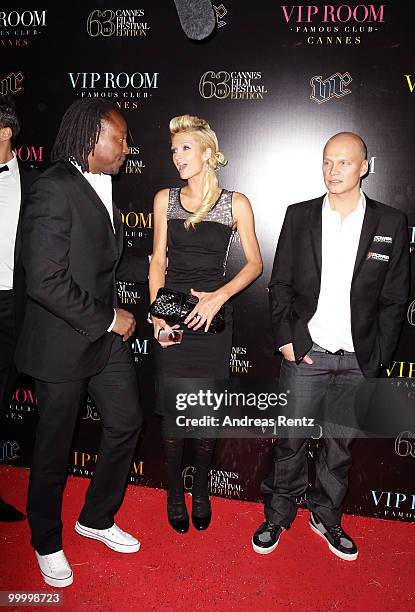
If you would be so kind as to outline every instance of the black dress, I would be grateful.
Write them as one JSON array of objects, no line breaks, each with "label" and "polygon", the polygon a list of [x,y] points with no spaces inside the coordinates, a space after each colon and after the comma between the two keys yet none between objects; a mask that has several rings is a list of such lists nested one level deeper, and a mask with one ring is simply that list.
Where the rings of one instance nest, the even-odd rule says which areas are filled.
[{"label": "black dress", "polygon": [[[167,229],[168,265],[165,283],[166,288],[189,293],[191,288],[197,291],[214,291],[225,284],[226,259],[233,235],[232,200],[233,192],[223,189],[216,203],[203,221],[188,229],[184,228],[184,221],[191,213],[182,207],[180,196],[180,188],[171,188],[169,194],[167,214],[168,231]],[[225,303],[225,317],[226,325],[224,331],[218,334],[206,333],[202,329],[195,331],[183,325],[184,332],[182,343],[163,348],[155,340],[155,354],[157,378],[160,383],[166,378],[206,378],[225,379],[229,377],[229,363],[232,344],[232,305]],[[156,412],[161,415],[165,414],[159,402],[157,402]]]}]

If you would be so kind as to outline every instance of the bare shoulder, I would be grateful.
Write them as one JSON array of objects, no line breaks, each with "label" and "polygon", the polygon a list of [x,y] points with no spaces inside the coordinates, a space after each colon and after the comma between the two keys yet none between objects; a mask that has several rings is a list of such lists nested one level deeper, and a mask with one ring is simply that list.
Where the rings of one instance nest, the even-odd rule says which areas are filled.
[{"label": "bare shoulder", "polygon": [[164,188],[159,191],[155,194],[154,201],[154,208],[159,211],[167,210],[168,203],[169,197],[169,191],[171,191],[167,188]]},{"label": "bare shoulder", "polygon": [[251,204],[248,198],[242,193],[236,191],[233,193],[232,204],[232,211],[235,222],[239,218],[248,216],[252,215],[252,209]]},{"label": "bare shoulder", "polygon": [[249,199],[244,194],[240,192],[234,191],[233,194],[233,204],[237,204],[235,205],[240,207],[247,206],[251,206]]}]

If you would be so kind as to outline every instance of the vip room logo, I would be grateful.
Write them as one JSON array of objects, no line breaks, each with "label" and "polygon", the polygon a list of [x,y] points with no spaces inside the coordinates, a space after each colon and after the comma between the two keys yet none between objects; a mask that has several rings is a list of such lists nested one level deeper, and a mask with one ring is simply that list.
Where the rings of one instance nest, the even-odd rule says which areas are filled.
[{"label": "vip room logo", "polygon": [[21,71],[11,72],[4,75],[0,75],[0,95],[16,94],[20,92],[24,89],[22,85],[24,79],[24,75]]},{"label": "vip room logo", "polygon": [[381,516],[384,516],[388,518],[415,518],[415,494],[410,493],[375,490],[371,490],[371,498],[376,510],[381,511]]},{"label": "vip room logo", "polygon": [[123,173],[128,174],[141,175],[146,167],[142,158],[140,151],[140,147],[134,146],[130,146],[127,160],[123,167]]},{"label": "vip room logo", "polygon": [[27,419],[33,418],[37,418],[38,414],[37,403],[37,398],[33,389],[29,388],[19,387],[14,391],[9,404],[3,413],[3,418],[9,422],[22,423],[27,422]]},{"label": "vip room logo", "polygon": [[28,47],[33,38],[43,33],[46,27],[46,10],[9,10],[0,10],[0,48],[19,48]]},{"label": "vip room logo", "polygon": [[347,88],[353,80],[349,72],[341,73],[338,72],[325,79],[321,76],[313,76],[310,81],[312,92],[309,98],[319,104],[321,104],[335,98],[341,98],[351,93],[351,90]]},{"label": "vip room logo", "polygon": [[44,152],[45,146],[23,145],[14,149],[14,152],[20,161],[25,162],[42,163],[44,160]]},{"label": "vip room logo", "polygon": [[77,96],[84,98],[92,98],[96,97],[112,99],[121,110],[136,110],[140,108],[142,103],[153,96],[153,94],[159,87],[159,73],[139,72],[130,73],[124,72],[115,73],[111,72],[68,72],[69,83],[75,92]]},{"label": "vip room logo", "polygon": [[[83,450],[74,450],[70,458],[67,468],[67,473],[73,475],[90,478],[94,475],[95,465],[97,461],[98,455],[94,453]],[[144,462],[134,459],[130,473],[129,482],[137,484],[139,480],[137,477],[144,475]]]},{"label": "vip room logo", "polygon": [[406,83],[407,85],[411,94],[414,94],[415,92],[415,75],[411,74],[407,74],[405,75]]},{"label": "vip room logo", "polygon": [[390,365],[386,370],[387,377],[394,378],[406,378],[411,379],[415,377],[415,362],[401,361],[393,361]]},{"label": "vip room logo", "polygon": [[227,14],[227,10],[223,4],[217,5],[219,6],[212,5],[215,12],[217,27],[220,28],[226,26],[227,24],[223,19]]},{"label": "vip room logo", "polygon": [[131,343],[131,347],[134,360],[135,364],[141,363],[143,359],[149,355],[150,340],[146,338],[147,339],[139,338],[134,338]]},{"label": "vip room logo", "polygon": [[243,346],[233,346],[231,351],[230,360],[230,367],[231,373],[236,374],[247,374],[252,366],[251,360],[248,357],[248,352],[247,347]]},{"label": "vip room logo", "polygon": [[124,234],[127,247],[133,247],[138,245],[139,241],[151,235],[153,224],[153,212],[138,212],[134,211],[124,212],[120,211],[124,227]]},{"label": "vip room logo", "polygon": [[221,70],[219,71],[208,71],[203,74],[199,82],[199,92],[202,98],[207,99],[215,98],[221,100],[225,99],[240,100],[263,100],[268,92],[262,81],[262,73],[257,71],[230,71]]},{"label": "vip room logo", "polygon": [[150,31],[150,27],[146,19],[144,9],[95,9],[88,15],[86,27],[88,35],[92,37],[117,37],[146,38]]},{"label": "vip room logo", "polygon": [[352,46],[361,44],[363,37],[378,32],[385,20],[385,5],[363,4],[342,4],[335,6],[330,4],[319,6],[311,4],[301,5],[280,5],[280,18],[290,29],[297,41],[299,39],[309,45],[322,46],[320,45]]}]

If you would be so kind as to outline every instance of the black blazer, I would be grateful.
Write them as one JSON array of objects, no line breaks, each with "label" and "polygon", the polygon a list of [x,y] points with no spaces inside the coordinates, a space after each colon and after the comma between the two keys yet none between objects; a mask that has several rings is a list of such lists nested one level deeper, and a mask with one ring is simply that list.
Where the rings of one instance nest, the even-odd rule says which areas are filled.
[{"label": "black blazer", "polygon": [[21,246],[22,242],[21,235],[21,220],[26,196],[33,182],[41,173],[32,165],[23,164],[18,161],[18,165],[20,178],[21,196],[21,201],[19,215],[19,219],[17,227],[15,244],[14,257],[13,283],[15,328],[18,333],[23,323],[25,308],[25,303],[26,299],[24,273],[21,256]]},{"label": "black blazer", "polygon": [[[379,375],[381,365],[388,363],[397,344],[409,293],[409,254],[407,217],[400,211],[370,199],[366,195],[366,207],[353,275],[351,290],[351,331],[357,359],[364,376],[371,377]],[[271,314],[274,340],[276,349],[292,341],[295,355],[298,361],[310,350],[312,343],[307,324],[316,311],[320,291],[322,246],[322,197],[288,206],[278,243],[269,288]],[[374,258],[371,253],[387,256],[383,260]]]},{"label": "black blazer", "polygon": [[23,327],[19,337],[15,357],[17,368],[39,379],[54,382],[76,380],[90,376],[101,370],[107,362],[114,334],[106,332],[113,319],[113,309],[117,304],[116,278],[145,283],[148,277],[148,257],[121,257],[123,249],[123,227],[119,211],[113,206],[115,235],[106,208],[90,184],[70,162],[58,162],[46,171],[34,182],[25,202],[21,224],[22,258],[26,276],[27,303]]}]

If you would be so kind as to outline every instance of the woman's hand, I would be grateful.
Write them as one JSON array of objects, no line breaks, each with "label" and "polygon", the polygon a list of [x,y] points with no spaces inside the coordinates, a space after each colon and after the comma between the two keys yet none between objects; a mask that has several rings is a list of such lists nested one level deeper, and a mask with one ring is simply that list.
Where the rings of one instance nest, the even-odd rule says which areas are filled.
[{"label": "woman's hand", "polygon": [[171,326],[164,320],[152,316],[153,327],[154,331],[154,336],[161,346],[165,348],[178,343],[176,343],[171,341],[167,342],[161,342],[158,338],[160,330],[165,330],[170,331],[176,329],[180,327],[178,324]]},{"label": "woman's hand", "polygon": [[194,309],[188,315],[184,322],[188,327],[194,330],[198,330],[204,326],[204,331],[207,332],[214,316],[228,299],[224,291],[220,289],[213,292],[199,292],[191,289],[191,294],[197,297],[199,300]]}]

